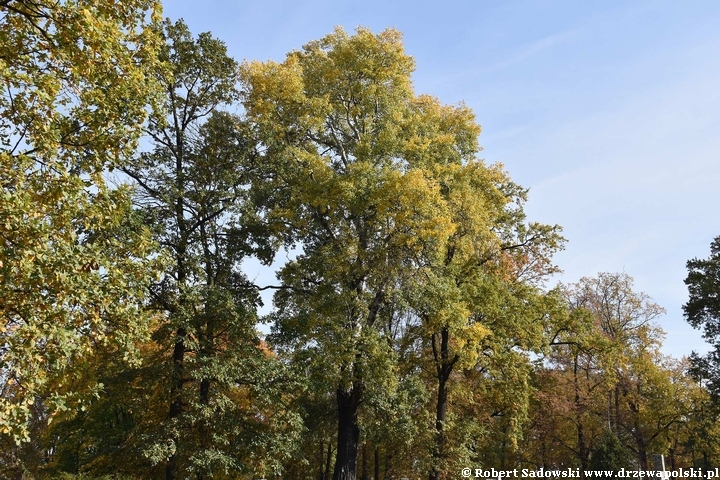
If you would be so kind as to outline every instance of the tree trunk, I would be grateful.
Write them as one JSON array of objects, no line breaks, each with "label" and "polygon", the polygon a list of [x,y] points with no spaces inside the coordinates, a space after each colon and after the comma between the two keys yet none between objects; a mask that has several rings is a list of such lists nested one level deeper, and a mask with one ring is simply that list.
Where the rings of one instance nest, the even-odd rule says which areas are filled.
[{"label": "tree trunk", "polygon": [[326,458],[325,469],[323,475],[323,480],[329,480],[332,458],[332,445],[329,441],[327,452],[327,456]]},{"label": "tree trunk", "polygon": [[384,480],[391,480],[393,454],[392,454],[388,452],[385,456],[385,468],[384,472],[383,477]]},{"label": "tree trunk", "polygon": [[318,458],[317,456],[318,463],[318,467],[317,480],[325,480],[324,473],[324,458],[325,456],[324,443],[320,441],[319,447]]},{"label": "tree trunk", "polygon": [[[185,217],[184,198],[185,193],[183,164],[184,154],[184,132],[175,124],[177,135],[175,157],[175,185],[178,195],[174,203],[176,227],[178,229],[179,239],[176,252],[177,284],[182,287],[187,280],[186,261],[188,235]],[[184,357],[186,349],[185,340],[187,333],[185,328],[179,327],[176,332],[177,336],[173,351],[172,366],[171,401],[169,416],[171,420],[180,416],[183,409],[183,401],[182,392],[184,381]],[[166,480],[176,480],[178,471],[177,452],[179,439],[176,435],[172,440],[175,446],[175,452],[168,459],[166,467]]]},{"label": "tree trunk", "polygon": [[380,458],[379,447],[376,445],[374,449],[374,480],[380,480]]},{"label": "tree trunk", "polygon": [[584,478],[586,472],[589,466],[589,459],[590,449],[586,441],[584,427],[582,420],[582,405],[579,378],[579,372],[578,357],[577,354],[574,358],[573,368],[574,396],[574,407],[576,419],[576,428],[578,447],[578,454],[581,464],[581,476]]},{"label": "tree trunk", "polygon": [[360,393],[360,387],[355,386],[348,392],[341,388],[337,390],[338,424],[337,451],[336,459],[333,476],[333,480],[355,480],[357,463],[359,437],[358,412]]},{"label": "tree trunk", "polygon": [[621,425],[620,402],[620,386],[619,382],[615,385],[614,401],[614,405],[615,427],[615,433],[620,439],[621,431]]},{"label": "tree trunk", "polygon": [[437,371],[438,389],[438,396],[436,406],[436,420],[435,424],[436,434],[436,438],[435,447],[433,453],[433,459],[429,474],[429,480],[439,480],[445,455],[444,449],[445,439],[445,432],[444,427],[446,423],[447,415],[448,387],[448,382],[453,368],[459,357],[456,354],[451,360],[450,356],[449,335],[449,328],[444,326],[440,333],[440,344],[439,349],[436,343],[436,336],[433,335],[432,342],[433,352]]},{"label": "tree trunk", "polygon": [[[182,412],[183,408],[182,387],[183,389],[183,366],[185,350],[186,350],[184,340],[186,333],[184,328],[177,329],[177,339],[174,346],[172,361],[172,374],[171,397],[171,403],[168,416],[171,420],[180,416]],[[178,468],[177,461],[177,453],[173,453],[168,459],[166,470],[166,480],[176,480]],[[173,440],[177,452],[178,438],[173,438]]]},{"label": "tree trunk", "polygon": [[367,443],[363,443],[362,450],[362,463],[361,476],[361,480],[369,480],[368,457],[368,450]]},{"label": "tree trunk", "polygon": [[[177,418],[182,414],[184,403],[182,392],[184,383],[184,356],[186,352],[185,340],[187,333],[185,328],[181,327],[176,330],[176,338],[173,350],[172,360],[171,387],[171,402],[168,416],[170,420]],[[168,459],[166,467],[166,480],[176,480],[178,469],[177,454],[179,439],[176,435],[172,438],[175,448],[175,452]],[[178,283],[185,282],[185,277],[184,262],[180,255],[184,255],[184,249],[180,249],[178,261]]]},{"label": "tree trunk", "polygon": [[436,431],[436,442],[435,449],[433,453],[433,460],[429,476],[429,480],[438,480],[440,476],[441,465],[444,455],[445,432],[444,427],[446,421],[447,407],[447,378],[439,378],[438,387],[438,396],[436,408],[436,421],[435,425]]},{"label": "tree trunk", "polygon": [[[648,464],[647,445],[644,437],[640,428],[640,424],[636,415],[636,417],[634,422],[635,430],[634,434],[636,441],[638,457],[638,465],[639,469],[644,470],[648,470]],[[637,416],[639,413],[639,408],[633,405],[633,411]]]}]

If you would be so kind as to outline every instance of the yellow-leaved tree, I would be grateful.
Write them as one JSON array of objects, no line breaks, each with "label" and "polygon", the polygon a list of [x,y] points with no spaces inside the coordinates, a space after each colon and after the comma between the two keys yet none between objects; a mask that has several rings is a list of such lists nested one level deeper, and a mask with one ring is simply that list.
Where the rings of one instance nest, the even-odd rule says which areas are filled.
[{"label": "yellow-leaved tree", "polygon": [[403,280],[417,269],[411,259],[427,242],[442,241],[453,231],[436,181],[427,170],[414,164],[408,152],[409,124],[415,98],[409,81],[415,63],[403,50],[400,33],[391,29],[376,35],[362,27],[352,36],[340,29],[320,40],[309,43],[300,51],[290,53],[284,62],[248,63],[243,70],[247,116],[259,133],[271,174],[266,177],[277,193],[277,207],[269,210],[267,218],[287,225],[288,239],[302,248],[302,252],[278,273],[284,288],[274,297],[277,309],[273,343],[292,351],[298,360],[307,357],[332,387],[338,417],[336,458],[333,479],[355,478],[360,432],[359,414],[362,403],[374,396],[389,395],[395,384],[394,352],[383,330],[390,314],[387,307]]},{"label": "yellow-leaved tree", "polygon": [[55,414],[69,410],[102,385],[75,381],[83,364],[98,346],[117,349],[126,360],[132,358],[134,341],[146,331],[146,319],[139,308],[153,267],[148,231],[133,220],[129,189],[108,184],[105,174],[133,153],[149,108],[158,93],[154,76],[160,65],[156,55],[161,41],[155,25],[161,7],[155,0],[105,0],[29,1],[7,0],[0,2],[0,168],[0,397],[0,448],[8,457],[0,461],[3,467],[19,466],[20,461],[9,453],[13,444],[29,440],[28,426],[31,421],[50,422]]},{"label": "yellow-leaved tree", "polygon": [[[268,208],[267,218],[285,226],[288,242],[301,247],[301,252],[279,272],[282,287],[277,294],[273,343],[289,352],[305,372],[322,372],[316,385],[329,385],[336,404],[337,428],[334,480],[355,479],[362,426],[370,426],[378,439],[400,417],[397,392],[399,376],[397,329],[412,316],[421,319],[423,335],[434,348],[439,385],[436,430],[427,424],[426,431],[436,438],[433,459],[437,465],[442,459],[449,379],[456,362],[469,369],[477,363],[483,340],[495,334],[496,355],[511,353],[519,340],[523,348],[542,347],[544,325],[522,309],[532,294],[518,293],[532,283],[524,277],[544,277],[554,270],[549,257],[563,243],[556,227],[525,224],[521,207],[525,192],[512,183],[499,166],[487,166],[477,158],[479,128],[471,111],[463,105],[445,106],[430,96],[415,96],[410,79],[415,63],[404,51],[400,34],[391,28],[376,35],[361,27],[351,36],[341,29],[288,55],[284,62],[255,62],[244,65],[245,105],[249,121],[257,130],[271,174],[266,176],[268,186],[276,192],[276,208]],[[518,298],[517,306],[489,311],[502,290],[506,298]],[[494,299],[483,298],[482,288],[488,287]],[[440,470],[433,468],[430,476],[437,478]],[[488,306],[479,312],[479,302]]]}]

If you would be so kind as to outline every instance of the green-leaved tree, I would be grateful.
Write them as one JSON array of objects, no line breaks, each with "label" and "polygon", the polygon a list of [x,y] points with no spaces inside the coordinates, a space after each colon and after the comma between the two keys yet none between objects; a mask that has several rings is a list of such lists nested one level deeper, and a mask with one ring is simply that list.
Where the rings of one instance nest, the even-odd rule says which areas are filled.
[{"label": "green-leaved tree", "polygon": [[70,410],[103,388],[99,383],[73,381],[99,347],[115,348],[127,359],[135,359],[134,342],[147,334],[147,318],[141,308],[154,267],[149,232],[140,223],[133,223],[129,188],[109,185],[105,176],[108,170],[123,165],[134,151],[150,106],[159,98],[155,76],[160,67],[157,55],[161,41],[155,24],[161,7],[155,0],[33,1],[8,0],[0,2],[0,233],[0,440],[0,468],[22,468],[23,460],[13,456],[12,444],[30,440],[28,427],[31,422],[49,423],[57,414]]},{"label": "green-leaved tree", "polygon": [[242,272],[241,262],[251,254],[268,263],[272,257],[271,232],[263,232],[256,206],[261,195],[254,195],[256,147],[248,126],[237,116],[226,110],[237,97],[238,64],[227,55],[225,44],[204,32],[194,39],[183,22],[164,23],[165,44],[161,58],[168,63],[169,71],[158,79],[166,94],[160,107],[152,117],[147,132],[154,147],[122,170],[137,183],[136,204],[170,259],[169,268],[151,290],[153,308],[164,316],[152,337],[166,355],[157,360],[167,365],[162,387],[167,397],[166,419],[148,434],[144,450],[154,464],[165,464],[165,479],[183,478],[191,472],[196,479],[240,472],[262,475],[277,470],[285,452],[292,448],[293,417],[282,404],[280,385],[284,383],[281,365],[261,343],[255,327],[257,322],[258,290]]}]

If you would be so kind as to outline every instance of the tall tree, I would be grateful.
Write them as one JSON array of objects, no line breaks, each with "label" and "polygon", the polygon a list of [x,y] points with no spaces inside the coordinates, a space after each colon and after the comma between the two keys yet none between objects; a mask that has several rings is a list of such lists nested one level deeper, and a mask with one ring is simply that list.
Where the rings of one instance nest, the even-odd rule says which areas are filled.
[{"label": "tall tree", "polygon": [[[499,166],[488,167],[470,157],[455,159],[447,153],[442,156],[450,165],[436,169],[445,201],[449,206],[455,231],[446,242],[436,246],[439,250],[426,249],[421,274],[416,276],[410,305],[421,321],[421,330],[432,356],[436,381],[435,438],[429,479],[436,480],[455,468],[444,465],[450,457],[468,463],[458,452],[467,450],[466,445],[471,439],[460,440],[456,437],[456,445],[445,445],[452,421],[447,412],[454,383],[462,392],[458,396],[474,396],[463,385],[473,384],[487,392],[501,385],[514,390],[511,401],[502,408],[505,418],[514,418],[514,424],[519,426],[517,416],[523,416],[528,398],[528,377],[531,372],[527,352],[541,350],[545,340],[545,330],[554,314],[565,315],[559,295],[545,295],[537,288],[539,283],[556,270],[551,261],[551,254],[563,244],[557,228],[538,224],[525,225],[522,207],[526,193],[511,181]],[[513,428],[509,440],[519,434],[519,428]],[[505,384],[501,377],[516,379]],[[467,372],[465,376],[455,374],[458,370]],[[486,408],[492,411],[501,403]]]},{"label": "tall tree", "polygon": [[613,370],[614,350],[612,345],[598,329],[590,312],[582,308],[577,308],[570,304],[571,313],[577,320],[572,327],[559,333],[544,366],[537,369],[536,375],[537,381],[535,398],[537,402],[532,421],[541,429],[532,433],[528,438],[538,441],[542,447],[535,461],[548,467],[565,464],[579,467],[583,474],[588,469],[592,452],[607,426],[607,392],[614,387],[615,376]]},{"label": "tall tree", "polygon": [[703,355],[693,352],[691,358],[695,375],[707,382],[708,388],[716,399],[720,398],[720,237],[716,237],[710,245],[710,256],[706,259],[692,259],[687,262],[688,275],[685,280],[689,294],[689,300],[683,307],[686,320],[695,328],[702,328],[704,338],[711,344],[712,348],[707,354]]},{"label": "tall tree", "polygon": [[100,345],[115,345],[133,359],[134,341],[146,334],[147,318],[139,309],[154,269],[148,232],[138,224],[129,227],[131,213],[129,188],[111,188],[104,176],[108,169],[122,165],[134,151],[151,103],[157,99],[158,87],[154,79],[160,65],[157,57],[160,41],[155,26],[161,6],[155,0],[33,1],[7,0],[0,2],[0,176],[0,420],[0,435],[8,435],[16,442],[28,440],[28,421],[39,414],[44,421],[101,389],[99,384],[75,384],[69,380]]},{"label": "tall tree", "polygon": [[[411,259],[427,242],[442,241],[452,231],[436,179],[411,155],[411,105],[414,100],[410,79],[414,61],[404,53],[399,32],[390,29],[376,35],[361,27],[354,36],[339,30],[288,55],[284,63],[251,63],[244,66],[245,104],[249,120],[256,126],[269,161],[274,162],[274,175],[270,180],[284,200],[281,208],[272,209],[267,216],[284,222],[301,252],[278,273],[285,288],[277,293],[274,342],[313,362],[319,362],[334,385],[338,419],[334,480],[355,479],[360,435],[359,409],[370,397],[386,394],[395,384],[395,354],[381,327],[387,320],[389,301],[395,297],[402,280],[417,270]],[[436,129],[442,126],[427,124],[421,128]],[[436,159],[422,157],[429,165]]]},{"label": "tall tree", "polygon": [[595,278],[582,278],[579,282],[562,287],[570,311],[585,315],[589,329],[580,335],[573,331],[563,332],[552,355],[542,371],[545,384],[554,388],[540,392],[539,397],[549,400],[542,409],[543,415],[556,417],[555,425],[565,425],[559,429],[563,438],[555,437],[556,443],[571,454],[570,458],[583,470],[590,468],[593,455],[610,455],[619,440],[624,449],[633,453],[641,468],[647,468],[649,452],[660,445],[669,428],[690,412],[676,400],[681,396],[679,382],[669,380],[670,373],[658,350],[663,333],[653,322],[664,310],[646,294],[634,291],[632,278],[624,273],[600,273]]},{"label": "tall tree", "polygon": [[223,109],[237,98],[238,64],[227,55],[225,44],[204,32],[194,39],[184,23],[165,21],[164,32],[167,43],[161,54],[171,70],[158,78],[165,91],[164,102],[152,118],[147,132],[154,148],[140,156],[134,164],[122,170],[138,184],[137,205],[172,260],[161,281],[152,287],[153,307],[165,314],[166,320],[153,335],[168,354],[167,420],[156,434],[155,443],[147,451],[154,463],[166,462],[166,479],[172,479],[192,473],[199,480],[216,473],[263,467],[262,462],[281,460],[281,455],[263,455],[283,442],[272,442],[267,433],[273,422],[277,431],[288,430],[293,422],[279,415],[257,416],[279,391],[269,386],[278,384],[280,365],[262,348],[255,328],[259,298],[256,287],[242,274],[241,261],[252,253],[269,262],[272,254],[268,236],[251,235],[259,228],[251,190],[255,146],[243,120]]}]

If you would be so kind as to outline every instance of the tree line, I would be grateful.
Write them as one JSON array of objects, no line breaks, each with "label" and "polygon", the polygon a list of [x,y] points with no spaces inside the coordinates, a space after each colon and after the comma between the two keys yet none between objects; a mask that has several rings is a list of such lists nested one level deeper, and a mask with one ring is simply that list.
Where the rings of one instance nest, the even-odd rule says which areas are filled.
[{"label": "tree line", "polygon": [[[553,255],[566,245],[559,226],[531,222],[523,213],[528,191],[512,181],[502,166],[480,160],[479,127],[471,109],[415,93],[411,81],[414,65],[397,31],[339,30],[289,53],[282,62],[237,62],[210,32],[194,36],[182,21],[161,20],[159,4],[150,0],[0,1],[0,61],[3,83],[0,99],[0,313],[0,473],[6,478],[270,478],[335,480],[457,477],[463,467],[577,469],[653,468],[653,454],[664,454],[668,468],[715,468],[720,461],[718,307],[720,239],[713,243],[709,259],[688,261],[686,318],[716,349],[680,360],[661,355],[663,333],[654,321],[665,312],[624,273],[605,273],[552,287]],[[282,249],[295,253],[276,273],[277,282],[262,286],[245,273],[248,260],[269,266]],[[263,290],[274,290],[272,313],[259,315]],[[260,322],[271,326],[266,337],[258,332]]]}]

